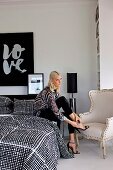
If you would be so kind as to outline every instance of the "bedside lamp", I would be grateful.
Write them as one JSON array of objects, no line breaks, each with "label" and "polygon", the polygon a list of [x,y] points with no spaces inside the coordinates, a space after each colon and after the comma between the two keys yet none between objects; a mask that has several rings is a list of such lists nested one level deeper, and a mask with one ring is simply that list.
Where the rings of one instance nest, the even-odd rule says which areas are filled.
[{"label": "bedside lamp", "polygon": [[67,73],[67,93],[71,93],[72,95],[70,99],[69,97],[69,100],[70,106],[73,112],[76,112],[76,98],[74,98],[74,93],[77,93],[77,73]]}]

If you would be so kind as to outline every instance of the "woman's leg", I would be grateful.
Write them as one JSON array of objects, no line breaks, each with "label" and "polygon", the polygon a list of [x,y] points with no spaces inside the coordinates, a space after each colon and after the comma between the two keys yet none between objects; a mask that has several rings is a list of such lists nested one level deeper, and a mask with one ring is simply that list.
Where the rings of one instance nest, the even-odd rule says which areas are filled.
[{"label": "woman's leg", "polygon": [[69,118],[69,117],[72,119],[69,119],[74,121],[75,121],[76,117],[75,113],[73,112],[69,105],[69,103],[65,97],[63,96],[59,97],[57,100],[56,98],[56,103],[59,109],[62,108],[68,117]]},{"label": "woman's leg", "polygon": [[40,117],[47,119],[51,121],[53,121],[57,122],[57,126],[58,126],[60,130],[60,121],[55,115],[52,111],[52,110],[48,108],[48,109],[41,110],[40,113]]},{"label": "woman's leg", "polygon": [[69,103],[65,97],[63,96],[59,97],[57,100],[56,98],[56,103],[59,109],[62,108],[63,108],[64,111],[70,114],[72,113],[72,109],[70,108]]},{"label": "woman's leg", "polygon": [[[72,110],[69,105],[69,103],[65,97],[63,96],[59,97],[56,101],[56,103],[59,109],[62,108],[64,110],[64,114],[63,112],[64,116],[65,116],[69,119],[74,121],[75,120],[75,116],[73,112],[72,111]],[[78,153],[76,146],[75,139],[75,134],[74,134],[76,127],[75,129],[72,125],[68,124],[69,136],[69,140],[68,147],[72,149],[71,150],[75,153],[77,152]]]},{"label": "woman's leg", "polygon": [[[66,116],[69,120],[76,121],[76,116],[74,112],[73,114],[71,107],[70,109],[69,103],[65,97],[63,96],[59,97],[56,101],[56,103],[59,109],[61,108],[65,111],[63,112],[64,116]],[[74,133],[75,129],[78,129],[72,126],[73,125],[68,124],[69,133]],[[81,128],[84,128],[82,125],[81,126]],[[79,125],[76,127],[80,127]]]},{"label": "woman's leg", "polygon": [[76,122],[77,124],[76,128],[72,128],[74,127],[72,125],[68,125],[69,131],[69,133],[74,133],[74,129],[79,129],[77,128],[85,129],[85,127],[78,116],[76,116],[78,115],[73,112],[72,111],[72,110],[69,105],[69,103],[65,97],[63,96],[62,96],[60,97],[56,100],[56,103],[59,109],[62,108],[64,111],[64,115],[69,119]]}]

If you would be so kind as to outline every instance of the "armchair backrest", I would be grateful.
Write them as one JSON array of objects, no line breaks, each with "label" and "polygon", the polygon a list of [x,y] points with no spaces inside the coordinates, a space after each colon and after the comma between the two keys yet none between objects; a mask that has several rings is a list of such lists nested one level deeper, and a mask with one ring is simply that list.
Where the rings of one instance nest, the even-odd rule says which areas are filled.
[{"label": "armchair backrest", "polygon": [[106,122],[106,118],[112,117],[113,115],[113,90],[111,89],[106,89],[104,90],[92,90],[89,92],[89,96],[91,101],[91,104],[90,111],[89,111],[92,115],[94,123],[95,122],[101,123],[105,123]]}]

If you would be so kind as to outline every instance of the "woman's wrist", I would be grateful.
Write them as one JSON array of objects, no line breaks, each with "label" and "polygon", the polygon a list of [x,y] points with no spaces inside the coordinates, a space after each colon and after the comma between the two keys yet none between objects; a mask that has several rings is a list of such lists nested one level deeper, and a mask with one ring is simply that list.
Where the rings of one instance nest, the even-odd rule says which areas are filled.
[{"label": "woman's wrist", "polygon": [[69,124],[72,124],[72,121],[65,117],[64,116],[64,121]]}]

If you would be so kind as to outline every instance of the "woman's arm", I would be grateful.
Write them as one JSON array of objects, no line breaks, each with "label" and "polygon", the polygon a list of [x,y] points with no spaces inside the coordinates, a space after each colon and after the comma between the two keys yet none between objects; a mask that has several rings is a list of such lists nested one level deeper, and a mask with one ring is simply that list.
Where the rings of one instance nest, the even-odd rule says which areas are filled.
[{"label": "woman's arm", "polygon": [[64,116],[60,111],[59,113],[59,110],[55,101],[53,94],[50,92],[48,95],[48,105],[56,116],[59,118],[57,119],[61,119],[60,120],[65,122],[73,126],[73,127],[77,127],[78,125],[78,123],[74,121],[69,120],[68,118]]},{"label": "woman's arm", "polygon": [[53,95],[52,94],[51,92],[48,96],[48,102],[49,106],[52,110],[54,114],[59,118],[57,119],[61,119],[60,120],[70,124],[74,127],[78,126],[77,125],[77,122],[75,122],[70,120],[66,117],[60,112],[59,111],[59,110],[56,103]]},{"label": "woman's arm", "polygon": [[79,129],[79,124],[77,122],[69,120],[68,118],[64,117],[64,122],[68,123],[68,124],[72,125],[72,126],[77,128],[78,127]]}]

